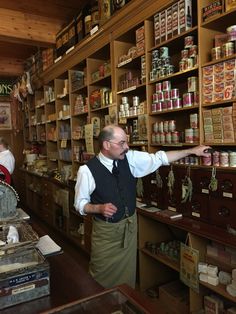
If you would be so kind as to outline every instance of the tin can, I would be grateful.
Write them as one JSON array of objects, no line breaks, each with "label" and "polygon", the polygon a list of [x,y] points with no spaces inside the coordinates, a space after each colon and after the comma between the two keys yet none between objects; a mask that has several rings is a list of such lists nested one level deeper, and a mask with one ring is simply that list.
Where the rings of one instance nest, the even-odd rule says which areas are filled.
[{"label": "tin can", "polygon": [[226,29],[227,33],[229,36],[229,41],[236,41],[236,25],[232,25],[230,26]]},{"label": "tin can", "polygon": [[180,137],[180,135],[178,131],[174,131],[171,133],[172,139],[172,143],[176,143],[174,144],[179,143]]},{"label": "tin can", "polygon": [[164,132],[168,132],[169,130],[169,121],[167,120],[164,121],[164,127],[163,125]]},{"label": "tin can", "polygon": [[164,103],[160,101],[156,103],[156,111],[162,111],[163,104]]},{"label": "tin can", "polygon": [[188,107],[193,105],[193,94],[190,92],[186,93],[184,93],[183,96],[183,107]]},{"label": "tin can", "polygon": [[163,121],[160,121],[158,124],[158,131],[160,132],[164,132],[164,125]]},{"label": "tin can", "polygon": [[164,132],[160,132],[160,142],[161,144],[165,144],[165,133]]},{"label": "tin can", "polygon": [[199,129],[198,128],[194,128],[193,131],[193,139],[194,143],[198,143],[199,141]]},{"label": "tin can", "polygon": [[122,97],[122,104],[127,104],[128,102],[128,97]]},{"label": "tin can", "polygon": [[162,90],[162,83],[160,82],[158,83],[156,83],[155,88],[156,93],[159,92],[163,91]]},{"label": "tin can", "polygon": [[163,90],[164,100],[169,100],[171,97],[171,91],[169,90],[165,90],[164,92]]},{"label": "tin can", "polygon": [[171,81],[164,81],[162,82],[163,90],[163,91],[167,91],[171,90]]},{"label": "tin can", "polygon": [[194,129],[194,128],[198,128],[198,114],[196,113],[192,114],[190,114],[190,127]]},{"label": "tin can", "polygon": [[228,167],[229,165],[229,156],[228,152],[220,152],[220,166],[223,167]]},{"label": "tin can", "polygon": [[230,167],[236,167],[236,152],[230,152],[229,155],[229,161]]},{"label": "tin can", "polygon": [[157,100],[160,101],[164,101],[164,93],[162,92],[158,92],[157,95]]},{"label": "tin can", "polygon": [[193,46],[194,42],[194,36],[186,36],[184,39],[184,48],[191,48],[189,47]]},{"label": "tin can", "polygon": [[190,47],[189,50],[189,57],[192,57],[190,58],[195,57],[198,55],[198,46],[196,45],[194,45]]},{"label": "tin can", "polygon": [[211,49],[211,56],[212,60],[217,60],[221,59],[221,57],[222,53],[221,48],[220,46],[216,47],[215,47]]},{"label": "tin can", "polygon": [[159,57],[159,51],[160,50],[156,49],[152,51],[152,59],[158,59]]},{"label": "tin can", "polygon": [[164,100],[162,103],[162,110],[164,111],[168,109],[168,100]]},{"label": "tin can", "polygon": [[154,133],[157,133],[159,129],[158,122],[154,122],[156,123],[153,123],[152,128]]},{"label": "tin can", "polygon": [[222,57],[226,57],[230,56],[234,54],[234,43],[232,42],[228,42],[222,45]]},{"label": "tin can", "polygon": [[213,166],[219,166],[220,164],[220,155],[219,151],[214,151],[212,155],[212,162]]},{"label": "tin can", "polygon": [[198,78],[194,76],[190,77],[189,76],[187,82],[188,86],[188,92],[194,92],[198,91]]},{"label": "tin can", "polygon": [[138,96],[133,96],[133,106],[135,107],[139,106],[140,101]]},{"label": "tin can", "polygon": [[165,139],[166,143],[170,144],[172,140],[171,136],[171,132],[166,132],[165,137]]},{"label": "tin can", "polygon": [[158,93],[154,93],[152,96],[153,103],[154,102],[158,102]]},{"label": "tin can", "polygon": [[151,108],[151,112],[156,112],[157,111],[156,107],[156,103],[152,103]]},{"label": "tin can", "polygon": [[176,129],[176,121],[174,120],[169,120],[168,123],[168,129],[170,132],[174,132]]},{"label": "tin can", "polygon": [[182,72],[185,70],[186,70],[187,67],[185,59],[181,59],[183,60],[180,60],[179,65],[179,71]]},{"label": "tin can", "polygon": [[151,141],[152,143],[156,143],[156,134],[154,131],[151,136]]},{"label": "tin can", "polygon": [[194,62],[193,58],[188,58],[187,61],[187,69],[190,69],[194,67]]},{"label": "tin can", "polygon": [[191,128],[187,129],[185,129],[185,143],[193,143],[193,129]]},{"label": "tin can", "polygon": [[129,103],[123,103],[124,107],[124,111],[128,111],[130,106],[129,107]]},{"label": "tin can", "polygon": [[176,109],[182,108],[182,99],[180,98],[175,98],[177,99],[173,99],[173,108]]},{"label": "tin can", "polygon": [[169,110],[173,109],[173,100],[171,99],[167,101],[167,110]]},{"label": "tin can", "polygon": [[179,89],[175,88],[173,89],[171,89],[171,99],[174,99],[179,98]]},{"label": "tin can", "polygon": [[205,166],[211,166],[212,164],[212,157],[210,154],[209,156],[205,157],[207,156],[203,156],[202,159],[202,164]]},{"label": "tin can", "polygon": [[183,49],[185,50],[181,50],[181,59],[187,59],[189,56],[189,50],[187,49]]},{"label": "tin can", "polygon": [[160,132],[158,132],[156,133],[155,142],[159,144],[160,142]]},{"label": "tin can", "polygon": [[124,104],[120,104],[120,111],[123,112],[124,110]]},{"label": "tin can", "polygon": [[165,58],[169,57],[169,51],[168,47],[161,47],[159,51],[160,53],[160,58]]}]

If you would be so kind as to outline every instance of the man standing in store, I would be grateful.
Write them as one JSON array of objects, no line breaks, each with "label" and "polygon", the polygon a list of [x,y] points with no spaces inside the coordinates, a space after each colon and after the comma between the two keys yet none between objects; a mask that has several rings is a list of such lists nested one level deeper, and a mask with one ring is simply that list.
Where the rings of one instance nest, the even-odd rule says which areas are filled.
[{"label": "man standing in store", "polygon": [[127,141],[127,136],[123,129],[114,125],[108,125],[100,133],[98,138],[100,150],[99,154],[90,160],[84,165],[79,168],[77,180],[75,188],[75,207],[82,215],[91,214],[94,216],[91,244],[91,254],[89,271],[92,276],[97,281],[106,288],[108,288],[125,283],[134,288],[135,284],[136,274],[137,236],[137,219],[135,211],[136,205],[136,178],[145,176],[157,170],[160,166],[165,165],[190,155],[193,154],[197,156],[210,156],[207,152],[208,146],[199,146],[183,150],[169,151],[167,152],[159,151],[154,154],[150,154],[145,152],[130,150]]},{"label": "man standing in store", "polygon": [[10,175],[11,174],[12,174],[14,170],[15,166],[15,159],[12,153],[9,148],[9,146],[6,140],[2,137],[0,137],[0,165],[1,165],[6,168]]}]

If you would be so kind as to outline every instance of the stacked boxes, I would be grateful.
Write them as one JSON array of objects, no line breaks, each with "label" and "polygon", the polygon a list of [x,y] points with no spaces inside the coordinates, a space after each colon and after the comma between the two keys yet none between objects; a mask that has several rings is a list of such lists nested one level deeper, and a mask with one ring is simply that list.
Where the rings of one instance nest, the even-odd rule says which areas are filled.
[{"label": "stacked boxes", "polygon": [[145,52],[145,37],[144,26],[142,26],[136,30],[136,43],[137,51],[137,55],[143,55]]},{"label": "stacked boxes", "polygon": [[235,78],[236,80],[235,71],[235,59],[231,59],[224,62],[220,62],[214,65],[205,67],[203,69],[203,103],[208,104],[214,102],[219,102],[225,100],[229,100],[235,97]]},{"label": "stacked boxes", "polygon": [[155,46],[167,40],[172,38],[174,36],[186,31],[192,27],[192,0],[181,0],[164,10],[159,12],[154,15],[154,30]]}]

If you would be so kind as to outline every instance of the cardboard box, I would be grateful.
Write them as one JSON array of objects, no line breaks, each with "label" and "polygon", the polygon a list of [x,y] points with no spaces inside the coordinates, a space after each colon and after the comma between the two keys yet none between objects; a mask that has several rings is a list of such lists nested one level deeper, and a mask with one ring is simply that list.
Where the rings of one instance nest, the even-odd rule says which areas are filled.
[{"label": "cardboard box", "polygon": [[159,12],[155,14],[154,17],[154,31],[155,45],[161,44],[160,43],[160,14]]},{"label": "cardboard box", "polygon": [[178,17],[179,13],[178,8],[178,3],[176,3],[172,5],[172,32],[173,36],[178,35],[179,33],[179,21]]},{"label": "cardboard box", "polygon": [[181,0],[178,2],[179,12],[179,29],[180,33],[184,32],[192,28],[192,0]]},{"label": "cardboard box", "polygon": [[167,24],[167,39],[171,39],[172,37],[172,7],[168,7],[170,8],[167,8],[166,12]]},{"label": "cardboard box", "polygon": [[179,281],[174,281],[159,287],[159,298],[161,302],[165,307],[165,309],[166,313],[173,314],[181,313],[185,314],[189,313],[189,288]]},{"label": "cardboard box", "polygon": [[166,19],[166,10],[165,10],[161,12],[160,15],[160,34],[161,42],[166,41],[167,37]]}]

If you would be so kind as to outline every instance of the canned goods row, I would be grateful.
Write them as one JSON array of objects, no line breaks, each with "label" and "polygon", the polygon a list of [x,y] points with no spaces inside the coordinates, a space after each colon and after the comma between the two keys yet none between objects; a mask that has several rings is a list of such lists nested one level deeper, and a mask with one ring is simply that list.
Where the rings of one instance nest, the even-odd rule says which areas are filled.
[{"label": "canned goods row", "polygon": [[157,83],[155,85],[155,90],[156,92],[169,91],[171,90],[171,81],[165,81]]},{"label": "canned goods row", "polygon": [[181,50],[181,59],[185,59],[197,56],[198,52],[198,48],[197,45],[193,45],[187,49],[185,49]]},{"label": "canned goods row", "polygon": [[165,100],[163,101],[153,102],[151,106],[151,110],[154,114],[154,112],[159,112],[167,110],[177,109],[182,108],[182,100],[181,98],[177,98],[175,99]]},{"label": "canned goods row", "polygon": [[167,100],[179,98],[179,89],[175,88],[176,89],[166,90],[154,93],[152,97],[153,102],[155,102]]},{"label": "canned goods row", "polygon": [[166,121],[157,122],[153,123],[153,127],[152,128],[154,133],[161,132],[172,132],[176,130],[176,121],[174,120],[164,120]]},{"label": "canned goods row", "polygon": [[144,112],[143,108],[139,107],[131,107],[127,110],[125,110],[119,111],[119,118],[127,117],[136,115],[143,114]]},{"label": "canned goods row", "polygon": [[178,161],[175,162],[175,164],[188,165],[199,165],[199,157],[195,156],[188,156],[184,158],[183,158]]},{"label": "canned goods row", "polygon": [[180,133],[178,131],[174,131],[172,132],[153,132],[152,135],[152,143],[155,144],[178,144],[180,141]]},{"label": "canned goods row", "polygon": [[214,151],[212,154],[207,157],[202,157],[202,164],[206,166],[212,166],[231,167],[236,167],[236,152],[230,151]]},{"label": "canned goods row", "polygon": [[169,57],[169,48],[167,47],[161,47],[160,49],[156,49],[152,51],[152,59],[155,60],[161,58],[165,58]]},{"label": "canned goods row", "polygon": [[233,42],[228,42],[226,43],[225,43],[221,46],[215,47],[211,49],[211,56],[212,60],[219,60],[219,59],[233,55],[235,52],[235,43]]},{"label": "canned goods row", "polygon": [[[121,103],[120,107],[121,112],[122,110],[126,110],[129,109],[129,101],[128,97],[124,96],[123,98],[122,96],[122,105]],[[139,96],[133,96],[132,99],[132,103],[134,107],[139,106],[140,102]]]},{"label": "canned goods row", "polygon": [[150,81],[157,80],[155,79],[163,78],[170,75],[174,73],[174,65],[169,65],[167,66],[167,65],[160,68],[153,70],[150,72]]},{"label": "canned goods row", "polygon": [[153,71],[160,69],[161,67],[171,65],[171,58],[169,57],[160,59],[152,60],[152,67],[151,67]]},{"label": "canned goods row", "polygon": [[199,141],[199,129],[197,128],[187,128],[189,129],[185,129],[185,143],[195,143]]},{"label": "canned goods row", "polygon": [[197,66],[198,62],[198,56],[193,56],[195,57],[184,58],[186,59],[181,59],[179,63],[179,71],[181,72],[191,69],[196,66]]}]

